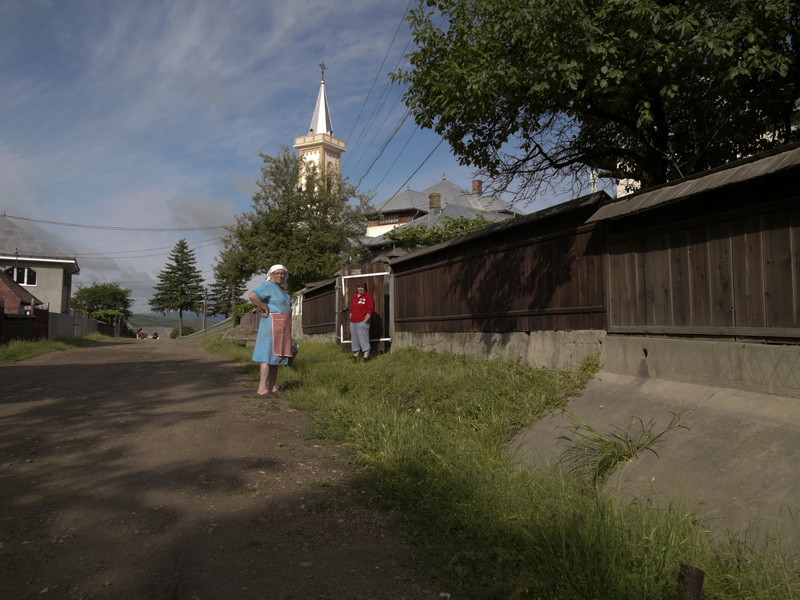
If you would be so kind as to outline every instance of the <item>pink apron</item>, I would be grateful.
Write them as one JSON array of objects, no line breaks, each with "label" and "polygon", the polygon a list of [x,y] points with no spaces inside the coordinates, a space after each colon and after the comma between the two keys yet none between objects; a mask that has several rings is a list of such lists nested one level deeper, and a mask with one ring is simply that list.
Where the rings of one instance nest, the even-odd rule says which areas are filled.
[{"label": "pink apron", "polygon": [[292,322],[291,314],[277,313],[271,313],[273,330],[273,353],[279,356],[288,357],[292,357],[291,344],[291,330]]}]

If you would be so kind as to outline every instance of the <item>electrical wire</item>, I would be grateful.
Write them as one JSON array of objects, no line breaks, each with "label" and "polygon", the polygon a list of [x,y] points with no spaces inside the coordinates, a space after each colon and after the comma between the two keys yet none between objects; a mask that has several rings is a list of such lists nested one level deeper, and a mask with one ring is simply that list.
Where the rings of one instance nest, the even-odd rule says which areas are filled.
[{"label": "electrical wire", "polygon": [[389,200],[390,199],[399,193],[403,188],[414,176],[431,157],[441,145],[444,141],[444,139],[441,139],[430,153],[426,157],[418,167],[414,171],[399,187],[394,193],[389,196]]},{"label": "electrical wire", "polygon": [[[83,253],[78,256],[82,257],[104,256],[112,254],[125,254],[143,252],[148,252],[157,250],[172,249],[174,245],[172,246],[168,246],[152,248],[133,250],[91,253]],[[213,241],[222,240],[222,238],[216,237],[196,242],[197,244],[201,244]]]},{"label": "electrical wire", "polygon": [[77,224],[53,221],[29,218],[11,215],[3,213],[4,217],[12,219],[19,220],[64,226],[92,229],[124,231],[168,232],[195,231],[202,231],[216,229],[225,229],[231,225],[225,225],[202,227],[163,228],[146,228],[124,227],[95,225]]},{"label": "electrical wire", "polygon": [[[76,255],[75,258],[88,261],[99,260],[118,260],[123,259],[128,260],[148,257],[163,256],[169,255],[171,252],[160,252],[162,253],[149,254],[145,254],[134,256],[125,256],[121,257],[117,256],[91,255]],[[221,238],[215,238],[216,241],[209,244],[195,246],[191,249],[194,250],[218,245],[223,242]]]},{"label": "electrical wire", "polygon": [[348,140],[352,134],[365,106],[368,101],[378,77],[380,76],[384,65],[388,57],[392,47],[403,23],[405,20],[410,6],[413,0],[409,0],[402,17],[393,37],[392,41],[374,78],[367,95],[354,121],[352,126],[345,139]]}]

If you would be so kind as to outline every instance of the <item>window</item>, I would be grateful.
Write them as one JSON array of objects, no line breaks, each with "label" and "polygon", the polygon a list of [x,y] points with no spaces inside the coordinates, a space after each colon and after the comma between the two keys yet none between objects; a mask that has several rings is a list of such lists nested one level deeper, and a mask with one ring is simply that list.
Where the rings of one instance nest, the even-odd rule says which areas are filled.
[{"label": "window", "polygon": [[36,286],[36,271],[27,267],[11,267],[5,270],[5,274],[12,278],[17,283],[21,285]]},{"label": "window", "polygon": [[381,225],[399,223],[399,214],[396,213],[392,214],[383,215],[380,219],[379,224]]}]

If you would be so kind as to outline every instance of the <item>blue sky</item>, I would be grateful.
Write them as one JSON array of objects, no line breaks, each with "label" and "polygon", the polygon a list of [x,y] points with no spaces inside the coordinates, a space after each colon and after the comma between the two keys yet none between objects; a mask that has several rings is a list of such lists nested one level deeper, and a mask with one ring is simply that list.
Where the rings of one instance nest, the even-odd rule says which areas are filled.
[{"label": "blue sky", "polygon": [[[177,239],[186,237],[208,282],[222,231],[190,229],[231,224],[235,215],[248,210],[262,164],[258,153],[274,154],[307,131],[320,85],[319,62],[327,64],[326,83],[335,135],[349,143],[343,162],[344,175],[380,202],[398,191],[440,141],[433,132],[417,130],[410,117],[392,138],[403,116],[402,88],[390,83],[386,73],[397,68],[411,47],[409,27],[403,22],[408,0],[128,0],[4,0],[0,5],[0,199],[0,209],[9,215],[72,224],[130,228],[187,228],[182,231],[126,231],[14,221],[77,257],[81,270],[76,285],[113,281],[133,290],[134,312],[146,312],[153,285]],[[444,143],[405,185],[420,190],[443,177],[469,189],[473,170],[459,166]]]}]

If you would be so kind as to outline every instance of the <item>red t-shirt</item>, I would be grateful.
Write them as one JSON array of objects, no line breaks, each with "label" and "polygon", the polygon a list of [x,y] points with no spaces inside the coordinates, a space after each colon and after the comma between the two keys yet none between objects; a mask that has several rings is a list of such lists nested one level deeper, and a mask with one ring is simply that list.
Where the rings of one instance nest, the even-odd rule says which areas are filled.
[{"label": "red t-shirt", "polygon": [[352,297],[350,305],[350,322],[361,322],[365,320],[366,316],[374,314],[374,301],[372,296],[367,291],[362,295],[356,294]]}]

